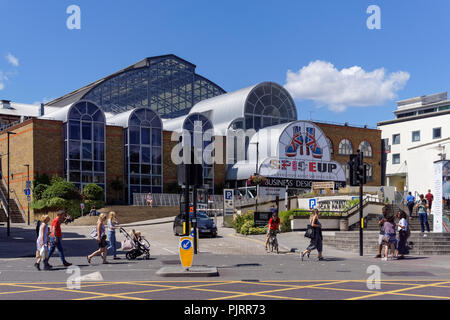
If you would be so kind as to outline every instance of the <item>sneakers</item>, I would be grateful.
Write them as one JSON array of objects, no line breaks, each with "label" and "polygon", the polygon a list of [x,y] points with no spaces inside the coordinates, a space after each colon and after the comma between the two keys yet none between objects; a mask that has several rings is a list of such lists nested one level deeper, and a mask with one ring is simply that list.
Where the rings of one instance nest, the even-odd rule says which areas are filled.
[{"label": "sneakers", "polygon": [[73,265],[72,264],[68,262],[65,262],[62,264],[66,267]]},{"label": "sneakers", "polygon": [[383,256],[382,261],[388,261],[388,257],[384,257]]}]

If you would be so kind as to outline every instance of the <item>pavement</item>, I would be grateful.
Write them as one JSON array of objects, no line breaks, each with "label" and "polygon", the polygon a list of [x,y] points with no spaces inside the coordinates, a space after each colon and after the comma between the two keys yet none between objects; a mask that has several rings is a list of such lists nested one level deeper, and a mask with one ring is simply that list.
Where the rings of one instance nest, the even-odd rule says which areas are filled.
[{"label": "pavement", "polygon": [[[0,227],[0,299],[33,299],[38,291],[40,297],[55,299],[129,299],[133,300],[146,299],[201,299],[280,299],[284,300],[307,299],[390,299],[450,299],[450,256],[410,256],[404,260],[382,261],[370,255],[365,256],[324,246],[324,261],[318,261],[316,252],[302,262],[298,252],[307,247],[308,241],[301,232],[295,232],[279,234],[280,253],[267,253],[264,248],[265,235],[247,236],[236,234],[233,229],[222,227],[221,219],[218,220],[219,234],[217,238],[199,238],[199,253],[194,256],[194,266],[200,268],[217,268],[218,276],[199,278],[184,277],[170,278],[161,277],[157,272],[163,268],[176,267],[180,264],[177,252],[179,239],[172,232],[173,217],[136,223],[122,226],[128,231],[137,229],[151,242],[151,260],[138,259],[129,261],[124,258],[124,253],[119,251],[120,260],[109,260],[111,264],[103,265],[99,257],[94,257],[90,265],[85,256],[96,250],[96,242],[88,236],[92,227],[63,226],[63,244],[67,258],[74,265],[68,268],[61,266],[57,253],[49,261],[55,268],[50,271],[37,271],[34,267],[35,231],[33,226],[14,225],[11,231],[12,238],[7,239],[5,229]],[[117,234],[118,242],[123,239],[123,235]]]}]

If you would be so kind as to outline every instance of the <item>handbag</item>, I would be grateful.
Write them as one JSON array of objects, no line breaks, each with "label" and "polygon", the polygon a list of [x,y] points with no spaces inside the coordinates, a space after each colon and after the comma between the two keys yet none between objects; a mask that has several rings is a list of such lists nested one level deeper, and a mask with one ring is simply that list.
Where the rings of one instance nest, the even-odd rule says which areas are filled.
[{"label": "handbag", "polygon": [[314,238],[314,232],[315,234],[313,227],[311,225],[307,225],[307,228],[304,236],[311,239]]},{"label": "handbag", "polygon": [[123,242],[122,240],[122,250],[129,250],[133,249],[133,244],[131,240],[127,239],[126,238]]}]

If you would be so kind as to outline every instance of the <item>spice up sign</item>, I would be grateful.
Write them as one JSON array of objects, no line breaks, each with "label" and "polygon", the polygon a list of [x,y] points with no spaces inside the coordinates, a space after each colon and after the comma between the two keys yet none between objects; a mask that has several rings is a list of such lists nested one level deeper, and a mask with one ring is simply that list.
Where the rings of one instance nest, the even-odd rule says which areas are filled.
[{"label": "spice up sign", "polygon": [[346,177],[344,169],[340,163],[331,160],[331,153],[325,136],[321,129],[312,123],[305,121],[297,121],[287,127],[280,136],[278,144],[278,157],[273,157],[265,159],[260,166],[260,174],[269,178],[278,178],[313,181],[333,181],[338,182],[339,187],[345,185]]}]

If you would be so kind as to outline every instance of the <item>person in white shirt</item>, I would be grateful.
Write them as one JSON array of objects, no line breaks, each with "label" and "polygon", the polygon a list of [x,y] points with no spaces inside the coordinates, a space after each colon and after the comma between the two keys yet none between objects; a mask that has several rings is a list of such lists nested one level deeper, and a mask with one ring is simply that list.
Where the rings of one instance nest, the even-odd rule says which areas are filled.
[{"label": "person in white shirt", "polygon": [[400,259],[405,259],[404,255],[409,253],[408,250],[407,245],[408,223],[407,218],[406,220],[407,215],[406,214],[403,210],[399,210],[397,214],[397,218],[399,219],[397,226],[399,234],[399,239],[397,253],[397,258]]}]

